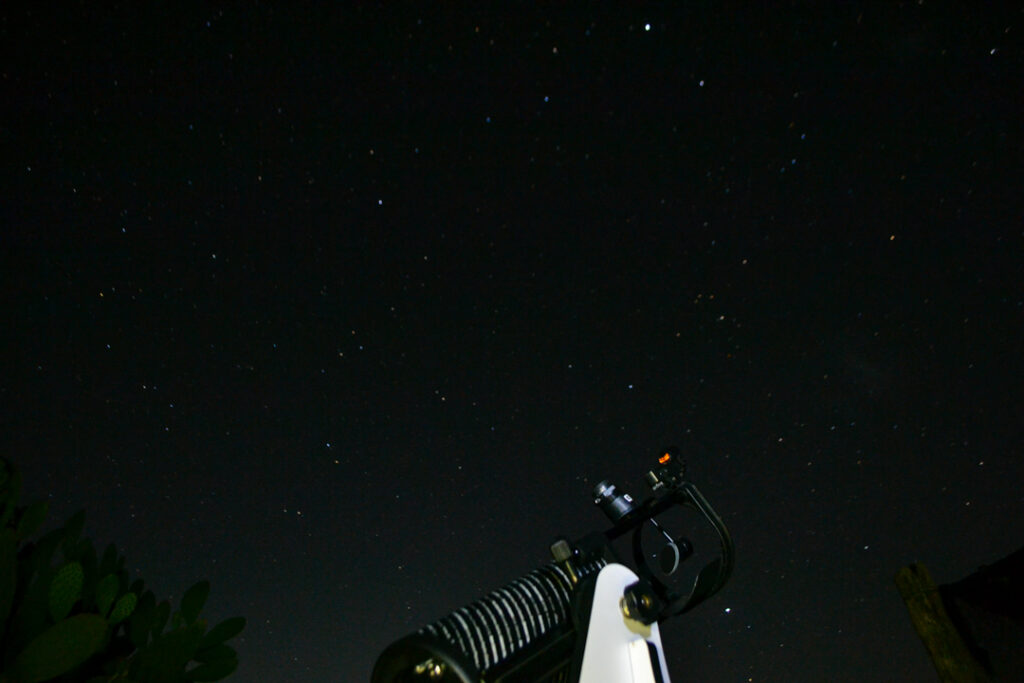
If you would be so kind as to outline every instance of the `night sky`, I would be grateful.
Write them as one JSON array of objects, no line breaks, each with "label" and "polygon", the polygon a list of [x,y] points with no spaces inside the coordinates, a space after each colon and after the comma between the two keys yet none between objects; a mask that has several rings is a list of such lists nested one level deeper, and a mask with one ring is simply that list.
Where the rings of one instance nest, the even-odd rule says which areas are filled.
[{"label": "night sky", "polygon": [[158,597],[177,601],[192,582],[210,579],[209,620],[246,616],[234,681],[363,681],[387,644],[547,561],[551,539],[607,528],[590,492],[599,480],[633,483],[663,446],[679,444],[695,481],[735,535],[738,567],[722,594],[661,628],[673,678],[710,681],[936,680],[892,580],[900,566],[921,560],[943,584],[1008,554],[1023,544],[1024,159],[1021,108],[1023,14],[998,3],[956,13],[933,3],[698,3],[507,8],[345,3],[328,12],[268,4],[187,12],[165,3],[80,4],[57,13],[5,4],[0,13],[0,244],[2,248],[2,450],[25,475],[24,500],[50,500],[49,529],[85,507],[86,533],[101,548],[112,540]]}]

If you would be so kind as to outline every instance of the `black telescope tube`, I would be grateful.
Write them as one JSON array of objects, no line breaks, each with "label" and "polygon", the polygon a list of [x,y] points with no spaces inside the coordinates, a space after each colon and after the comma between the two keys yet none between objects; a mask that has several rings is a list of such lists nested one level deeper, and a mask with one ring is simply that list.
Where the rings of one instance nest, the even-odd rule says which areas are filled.
[{"label": "black telescope tube", "polygon": [[[543,656],[546,650],[559,643],[571,655],[572,645],[564,637],[573,635],[572,608],[573,594],[577,587],[586,583],[583,579],[596,574],[607,562],[602,557],[587,562],[573,563],[574,579],[563,563],[550,563],[512,581],[504,586],[397,641],[387,648],[378,659],[371,679],[372,683],[395,683],[418,680],[472,682],[493,680],[499,671],[503,680],[558,680],[554,675],[567,668],[569,660],[553,662]],[[521,679],[509,673],[521,666],[525,677]],[[543,675],[543,669],[554,676]]]}]

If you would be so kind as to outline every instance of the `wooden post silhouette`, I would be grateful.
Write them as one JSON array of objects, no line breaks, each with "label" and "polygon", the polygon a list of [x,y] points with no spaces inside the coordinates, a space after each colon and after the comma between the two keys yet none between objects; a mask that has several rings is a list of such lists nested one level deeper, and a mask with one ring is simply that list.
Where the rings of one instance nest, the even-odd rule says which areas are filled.
[{"label": "wooden post silhouette", "polygon": [[894,579],[910,614],[912,623],[925,645],[937,670],[941,683],[990,683],[991,679],[981,665],[971,654],[966,643],[948,615],[938,588],[924,565],[917,563],[899,569]]}]

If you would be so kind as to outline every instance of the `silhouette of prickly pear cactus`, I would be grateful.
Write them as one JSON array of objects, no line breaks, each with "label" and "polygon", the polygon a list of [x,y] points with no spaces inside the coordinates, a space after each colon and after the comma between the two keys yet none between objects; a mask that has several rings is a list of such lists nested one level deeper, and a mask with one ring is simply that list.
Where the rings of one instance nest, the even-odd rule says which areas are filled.
[{"label": "silhouette of prickly pear cactus", "polygon": [[16,657],[9,671],[3,674],[12,681],[31,683],[46,681],[70,671],[84,662],[101,649],[106,639],[108,623],[98,615],[81,614],[58,621],[31,641]]},{"label": "silhouette of prickly pear cactus", "polygon": [[[20,474],[6,458],[0,457],[0,683],[34,683],[54,680],[93,683],[169,683],[222,680],[238,667],[237,653],[224,643],[242,631],[246,621],[240,617],[228,619],[207,631],[207,621],[198,617],[210,592],[209,581],[200,581],[188,589],[173,617],[169,601],[158,603],[140,578],[129,585],[129,575],[113,544],[109,544],[99,559],[90,540],[81,538],[85,517],[83,510],[72,516],[63,527],[49,532],[34,542],[28,540],[42,524],[49,509],[45,502],[16,507],[21,485]],[[61,550],[62,559],[54,566],[56,550]],[[164,631],[170,618],[170,630]]]}]

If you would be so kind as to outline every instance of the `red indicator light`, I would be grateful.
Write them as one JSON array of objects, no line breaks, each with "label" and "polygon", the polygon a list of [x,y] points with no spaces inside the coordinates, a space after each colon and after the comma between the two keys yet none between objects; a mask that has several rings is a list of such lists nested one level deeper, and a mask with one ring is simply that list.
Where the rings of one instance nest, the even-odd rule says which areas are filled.
[{"label": "red indicator light", "polygon": [[664,453],[658,460],[659,464],[664,464],[671,460],[671,455],[668,453]]}]

